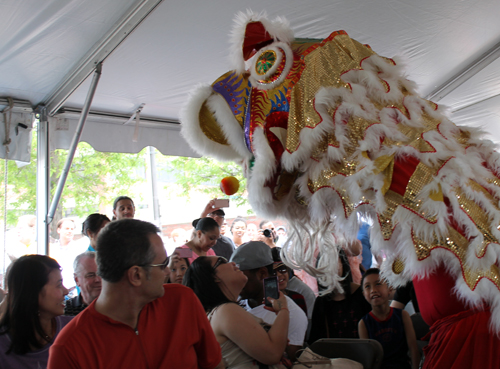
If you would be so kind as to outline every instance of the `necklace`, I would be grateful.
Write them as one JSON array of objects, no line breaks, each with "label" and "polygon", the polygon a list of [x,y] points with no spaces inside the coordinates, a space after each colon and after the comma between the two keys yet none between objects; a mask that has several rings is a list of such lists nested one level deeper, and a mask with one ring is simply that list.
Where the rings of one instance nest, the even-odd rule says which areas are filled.
[{"label": "necklace", "polygon": [[46,334],[44,336],[45,339],[48,343],[51,340],[55,332],[56,324],[55,319],[52,319],[51,324],[51,333],[52,337]]}]

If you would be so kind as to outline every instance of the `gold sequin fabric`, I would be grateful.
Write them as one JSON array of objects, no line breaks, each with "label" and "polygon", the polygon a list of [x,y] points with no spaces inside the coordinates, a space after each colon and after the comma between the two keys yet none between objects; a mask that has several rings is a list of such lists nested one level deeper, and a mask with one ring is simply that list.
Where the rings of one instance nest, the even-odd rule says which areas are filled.
[{"label": "gold sequin fabric", "polygon": [[207,138],[222,145],[227,145],[228,143],[221,129],[212,113],[204,103],[200,109],[199,116],[199,122],[200,128]]},{"label": "gold sequin fabric", "polygon": [[345,34],[335,33],[319,44],[315,44],[304,51],[301,57],[303,68],[298,81],[291,92],[290,112],[287,141],[287,148],[288,152],[294,152],[300,144],[300,132],[305,128],[315,128],[322,120],[315,107],[315,96],[322,87],[349,88],[348,84],[340,78],[342,74],[352,69],[360,69],[359,61],[374,54],[371,50],[354,41]]},{"label": "gold sequin fabric", "polygon": [[413,233],[413,240],[418,259],[423,260],[431,256],[432,251],[436,249],[443,249],[448,251],[460,261],[461,270],[464,281],[471,290],[474,290],[481,279],[486,279],[492,282],[498,287],[500,284],[500,271],[497,265],[492,265],[481,268],[473,268],[466,262],[469,245],[469,241],[453,228],[449,226],[447,236],[443,238],[434,237],[434,239],[430,242],[421,240]]},{"label": "gold sequin fabric", "polygon": [[[358,206],[369,204],[374,210],[376,221],[374,231],[379,231],[385,244],[379,246],[388,254],[396,249],[392,238],[396,227],[405,225],[408,230],[416,226],[427,241],[419,240],[412,232],[415,258],[420,261],[432,257],[432,251],[438,248],[450,251],[449,255],[459,261],[465,281],[472,291],[483,277],[500,289],[496,259],[484,260],[487,247],[498,247],[498,233],[495,219],[500,219],[499,196],[491,187],[498,187],[500,182],[486,161],[462,163],[464,168],[486,168],[493,174],[477,182],[472,170],[468,181],[453,174],[448,177],[445,173],[454,169],[467,155],[468,149],[479,150],[471,141],[471,133],[458,129],[439,112],[437,104],[420,98],[397,71],[397,66],[393,60],[379,57],[369,48],[356,42],[343,34],[334,34],[328,39],[305,50],[300,78],[291,93],[290,112],[287,135],[288,160],[305,147],[310,148],[306,156],[303,151],[297,158],[309,157],[302,166],[298,159],[296,166],[308,176],[307,185],[299,193],[308,204],[316,196],[324,196],[324,188],[331,189],[330,196],[337,197],[342,205],[341,209],[332,209],[332,217],[341,224],[355,214]],[[402,255],[394,258],[392,273],[399,275],[405,270],[411,275],[412,264]],[[393,164],[399,160],[403,162],[405,157],[412,157],[417,163],[412,173],[404,174],[402,168]],[[460,230],[470,232],[469,239],[449,225],[443,230],[437,224],[449,224],[449,217],[454,218],[453,225]],[[320,92],[332,97],[330,101],[318,103]],[[405,176],[403,189],[394,190],[394,184]],[[476,249],[471,253],[466,253],[472,240],[476,240]],[[384,194],[382,196],[368,196],[367,191]],[[313,135],[318,126],[326,133]],[[399,219],[397,213],[406,213],[404,219]],[[482,156],[489,157],[497,153],[487,152]]]}]

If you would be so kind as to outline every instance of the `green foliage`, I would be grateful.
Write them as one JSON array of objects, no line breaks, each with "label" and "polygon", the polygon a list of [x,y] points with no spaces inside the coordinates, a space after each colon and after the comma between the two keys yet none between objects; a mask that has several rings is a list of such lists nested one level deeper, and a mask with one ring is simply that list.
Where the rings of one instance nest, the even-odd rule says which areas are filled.
[{"label": "green foliage", "polygon": [[192,191],[196,191],[206,194],[208,198],[228,198],[220,189],[220,182],[224,177],[233,176],[239,180],[240,184],[238,192],[230,197],[232,202],[239,206],[248,204],[246,193],[246,178],[244,178],[241,167],[237,164],[233,162],[220,162],[210,158],[205,157],[199,158],[175,157],[163,157],[163,166],[167,166],[167,171],[175,176],[176,180],[176,185],[180,187],[181,191],[174,191],[180,195],[189,198]]},{"label": "green foliage", "polygon": [[[100,208],[110,204],[117,195],[132,193],[137,202],[141,201],[139,193],[134,191],[135,186],[145,181],[146,164],[143,153],[132,154],[109,153],[96,151],[88,144],[82,141],[78,146],[52,225],[52,233],[55,237],[55,224],[62,217],[70,215],[84,217],[91,213],[98,212]],[[247,205],[246,182],[240,166],[232,162],[223,163],[209,158],[191,158],[156,155],[158,171],[166,171],[173,180],[167,185],[169,196],[184,196],[188,198],[195,192],[206,194],[208,198],[228,198],[220,190],[220,180],[227,176],[235,176],[240,182],[239,191],[230,197],[232,203],[238,206]],[[18,217],[24,214],[34,214],[36,210],[36,194],[37,148],[36,131],[35,129],[32,144],[31,162],[27,165],[19,168],[15,161],[8,161],[8,226],[15,226]],[[60,176],[68,154],[67,150],[55,150],[50,153],[50,171],[51,203]],[[3,219],[4,178],[2,173],[0,177],[0,213]],[[4,160],[0,160],[0,172],[4,172]]]},{"label": "green foliage", "polygon": [[[73,198],[75,202],[75,208],[72,214],[81,217],[99,210],[100,206],[111,203],[118,194],[130,193],[133,186],[144,181],[145,171],[144,159],[142,154],[129,154],[98,152],[85,142],[80,142],[77,148],[61,199],[62,203]],[[56,150],[51,158],[52,163],[51,170],[51,182],[52,180],[52,171],[57,174],[54,178],[51,188],[52,196],[54,192],[68,154],[67,150]],[[138,168],[142,172],[142,176],[137,174]],[[138,195],[134,197],[139,201]]]},{"label": "green foliage", "polygon": [[[71,211],[72,216],[84,217],[91,213],[98,212],[101,206],[112,203],[117,194],[130,193],[133,186],[144,181],[145,173],[145,163],[143,154],[127,154],[98,152],[85,142],[79,142],[53,223],[57,222],[62,216],[66,216],[68,206],[74,207]],[[14,226],[19,216],[25,214],[34,214],[36,210],[36,194],[37,148],[35,129],[32,144],[31,163],[18,169],[15,161],[8,161],[8,226]],[[49,207],[56,189],[58,181],[69,151],[60,149],[50,152],[50,177],[51,197],[49,201]],[[4,178],[2,174],[0,197],[2,201],[1,212],[3,217]],[[0,164],[3,170],[5,160],[0,160]]]}]

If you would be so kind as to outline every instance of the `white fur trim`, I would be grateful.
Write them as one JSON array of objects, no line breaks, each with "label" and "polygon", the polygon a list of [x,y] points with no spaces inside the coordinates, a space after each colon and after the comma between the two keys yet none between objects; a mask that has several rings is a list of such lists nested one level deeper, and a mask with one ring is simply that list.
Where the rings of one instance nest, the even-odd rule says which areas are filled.
[{"label": "white fur trim", "polygon": [[244,131],[237,121],[225,99],[217,94],[212,94],[207,100],[207,105],[213,113],[227,140],[236,152],[237,151],[241,158],[246,159],[250,159],[252,155],[246,145]]},{"label": "white fur trim", "polygon": [[[260,49],[252,60],[252,64],[250,68],[249,67],[250,73],[249,81],[251,82],[252,86],[262,90],[270,90],[282,83],[290,71],[293,65],[293,52],[289,45],[282,42],[278,42],[267,46],[267,47]],[[258,75],[256,71],[256,67],[255,63],[261,54],[269,50],[275,51],[277,58],[272,68],[268,72],[263,75]],[[279,76],[276,80],[268,82],[260,82],[261,80],[265,80],[274,75],[283,60],[285,56],[285,65]]]},{"label": "white fur trim", "polygon": [[[213,96],[213,91],[210,85],[200,85],[194,89],[191,93],[187,103],[181,111],[181,134],[189,145],[197,152],[201,155],[213,156],[219,160],[228,161],[232,160],[237,161],[245,158],[235,148],[229,145],[223,145],[208,139],[201,129],[199,122],[199,113],[202,106],[206,100]],[[239,124],[233,116],[229,118],[232,125],[239,127]]]}]

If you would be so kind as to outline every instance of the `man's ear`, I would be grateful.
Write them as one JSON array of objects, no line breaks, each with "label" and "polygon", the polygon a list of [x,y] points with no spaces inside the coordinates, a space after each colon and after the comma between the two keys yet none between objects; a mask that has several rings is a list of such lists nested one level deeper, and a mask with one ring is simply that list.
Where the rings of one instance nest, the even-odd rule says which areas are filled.
[{"label": "man's ear", "polygon": [[126,273],[129,283],[133,285],[134,286],[140,286],[144,277],[144,269],[138,266],[133,266],[128,269]]},{"label": "man's ear", "polygon": [[262,280],[269,277],[269,273],[267,267],[261,267],[257,272],[257,274],[259,278],[259,280]]},{"label": "man's ear", "polygon": [[79,281],[78,277],[76,273],[73,273],[74,279],[75,282],[78,287],[80,287]]}]

